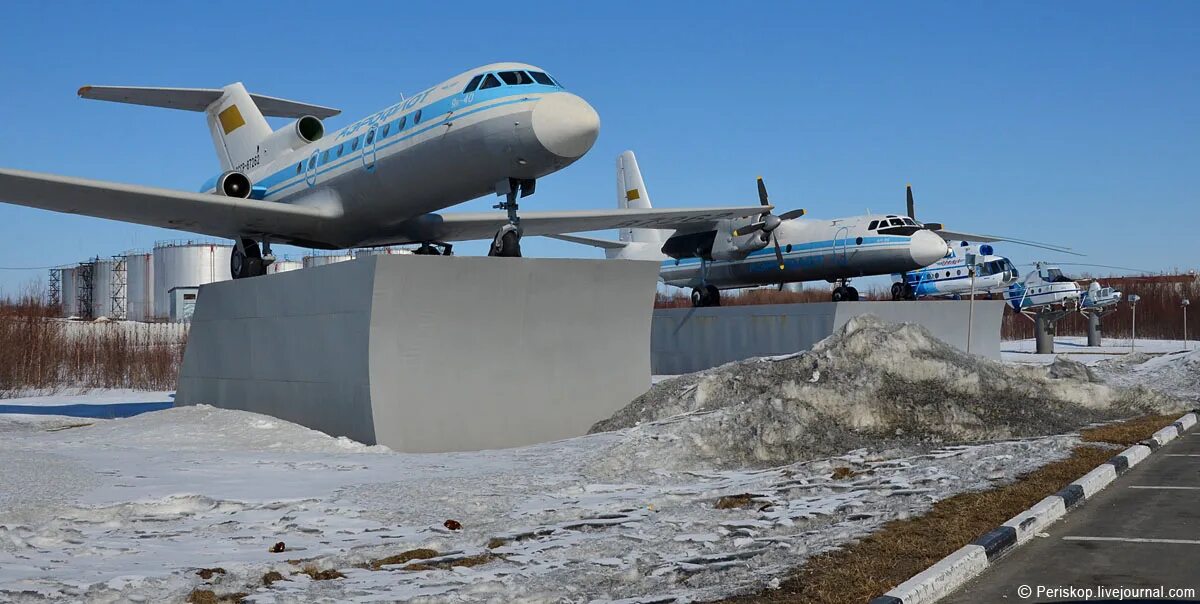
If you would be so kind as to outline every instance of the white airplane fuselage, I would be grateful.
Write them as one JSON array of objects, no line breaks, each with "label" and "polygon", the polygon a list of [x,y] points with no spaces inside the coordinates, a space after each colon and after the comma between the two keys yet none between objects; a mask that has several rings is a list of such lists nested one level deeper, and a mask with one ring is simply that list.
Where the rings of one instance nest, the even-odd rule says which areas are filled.
[{"label": "white airplane fuselage", "polygon": [[[338,209],[341,215],[310,246],[338,248],[386,245],[405,238],[414,218],[496,192],[498,184],[513,179],[535,180],[568,166],[587,152],[598,135],[599,119],[594,109],[578,96],[565,91],[540,68],[520,63],[497,63],[469,70],[342,128],[328,131],[323,138],[280,155],[267,148],[235,167],[249,176],[256,199]],[[484,89],[466,90],[469,83],[480,74],[491,74],[500,84]],[[497,76],[503,72],[526,73],[526,82],[511,85]],[[202,192],[215,192],[216,176],[203,186]],[[528,74],[536,74],[541,81],[528,81]]]}]

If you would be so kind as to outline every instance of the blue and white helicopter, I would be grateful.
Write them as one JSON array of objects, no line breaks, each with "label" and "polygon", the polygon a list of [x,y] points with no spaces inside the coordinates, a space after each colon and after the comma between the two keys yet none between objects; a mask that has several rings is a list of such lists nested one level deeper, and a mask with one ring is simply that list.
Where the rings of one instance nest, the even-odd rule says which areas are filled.
[{"label": "blue and white helicopter", "polygon": [[[930,226],[948,239],[949,250],[943,258],[919,270],[893,275],[894,281],[891,288],[892,300],[913,300],[923,297],[946,297],[957,298],[973,295],[1009,294],[1013,285],[1019,285],[1020,273],[1009,258],[996,254],[990,243],[1002,241],[1076,255],[1081,255],[1066,247],[1000,236],[959,233],[946,230],[939,223]],[[908,216],[915,221],[915,209],[911,184],[906,189]]]}]

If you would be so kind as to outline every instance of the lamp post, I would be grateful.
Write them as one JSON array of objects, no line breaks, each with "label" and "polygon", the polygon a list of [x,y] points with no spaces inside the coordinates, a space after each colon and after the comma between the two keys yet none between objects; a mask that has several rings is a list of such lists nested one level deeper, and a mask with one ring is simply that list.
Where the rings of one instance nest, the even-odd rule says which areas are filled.
[{"label": "lamp post", "polygon": [[1136,305],[1140,298],[1141,297],[1135,294],[1130,294],[1127,299],[1131,306],[1132,319],[1131,322],[1131,352],[1134,351],[1136,344]]},{"label": "lamp post", "polygon": [[1187,310],[1190,302],[1186,297],[1180,302],[1183,310],[1183,327],[1184,345],[1185,351],[1190,349],[1188,340],[1187,329]]}]

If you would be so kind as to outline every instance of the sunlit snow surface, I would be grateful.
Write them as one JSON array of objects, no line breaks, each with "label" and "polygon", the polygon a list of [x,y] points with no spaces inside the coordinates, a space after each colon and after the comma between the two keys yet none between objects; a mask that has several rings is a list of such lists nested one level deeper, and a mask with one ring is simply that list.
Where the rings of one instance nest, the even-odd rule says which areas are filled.
[{"label": "sunlit snow surface", "polygon": [[[758,471],[664,471],[651,467],[611,480],[608,454],[626,433],[606,433],[518,449],[472,453],[411,455],[334,438],[262,415],[194,406],[77,427],[60,418],[4,424],[0,452],[0,600],[162,601],[183,599],[193,588],[207,586],[218,593],[249,591],[254,602],[330,601],[584,601],[653,598],[704,599],[766,585],[809,555],[868,532],[885,521],[923,510],[934,500],[1016,474],[1066,454],[1073,441],[1068,437],[945,448],[921,455],[858,454]],[[391,566],[375,572],[355,565],[418,547],[466,556],[491,551],[497,557],[485,565],[412,572]],[[315,581],[293,573],[296,559],[313,559],[319,568],[341,568],[345,579]],[[748,493],[758,495],[747,508],[716,509],[717,497]],[[273,568],[294,579],[262,587],[261,576]],[[228,573],[203,582],[196,569],[222,566]],[[863,473],[834,481],[830,470],[841,465]],[[464,529],[452,533],[441,525],[447,518],[461,522]],[[278,540],[288,545],[282,554],[267,551]]]}]

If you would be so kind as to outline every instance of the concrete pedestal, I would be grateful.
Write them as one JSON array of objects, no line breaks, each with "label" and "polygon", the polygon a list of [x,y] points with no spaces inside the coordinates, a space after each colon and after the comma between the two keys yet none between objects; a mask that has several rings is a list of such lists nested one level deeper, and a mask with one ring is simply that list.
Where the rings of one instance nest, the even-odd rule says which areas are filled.
[{"label": "concrete pedestal", "polygon": [[926,327],[937,338],[965,350],[967,346],[968,321],[973,319],[970,349],[972,353],[998,360],[1000,356],[1000,331],[1004,301],[976,300],[972,318],[969,301],[855,302],[764,305],[655,310],[654,315],[651,351],[652,373],[673,375],[698,371],[729,362],[754,357],[787,354],[809,349],[817,342],[830,335],[854,316],[872,314],[886,321],[918,323]]},{"label": "concrete pedestal", "polygon": [[408,452],[432,452],[510,447],[580,435],[645,391],[649,383],[650,326],[657,273],[657,263],[613,260],[572,260],[389,255],[201,286],[179,381],[176,404],[204,404],[268,414],[332,434]]}]

